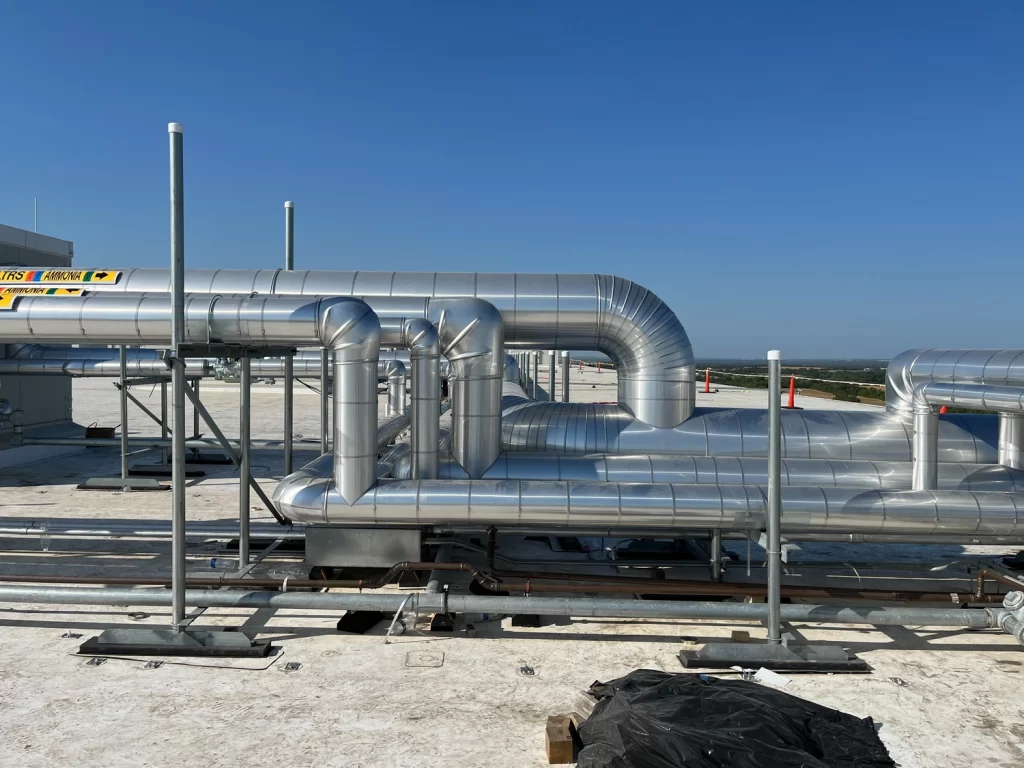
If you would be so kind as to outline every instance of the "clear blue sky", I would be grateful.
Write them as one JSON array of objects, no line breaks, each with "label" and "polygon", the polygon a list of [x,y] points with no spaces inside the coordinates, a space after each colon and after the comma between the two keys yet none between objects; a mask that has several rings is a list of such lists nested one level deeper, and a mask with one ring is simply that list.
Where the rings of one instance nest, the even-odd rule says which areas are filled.
[{"label": "clear blue sky", "polygon": [[186,258],[193,267],[277,267],[283,262],[283,200],[296,200],[299,268],[613,272],[640,281],[668,300],[688,330],[698,356],[757,356],[776,346],[787,356],[887,356],[912,346],[1024,346],[1024,4],[1012,2],[508,2],[264,3],[40,2],[0,4],[0,223],[32,228],[32,197],[40,198],[41,231],[75,241],[79,266],[162,266],[168,264],[167,121],[184,123],[186,152]]}]

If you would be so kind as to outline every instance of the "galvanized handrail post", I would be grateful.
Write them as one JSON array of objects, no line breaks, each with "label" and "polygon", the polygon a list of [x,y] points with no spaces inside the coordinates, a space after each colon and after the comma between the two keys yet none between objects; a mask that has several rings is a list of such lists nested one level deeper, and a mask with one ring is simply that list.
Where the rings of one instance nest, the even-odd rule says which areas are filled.
[{"label": "galvanized handrail post", "polygon": [[241,359],[239,431],[240,474],[239,491],[239,568],[248,565],[250,557],[250,490],[249,479],[251,472],[251,359],[246,355]]},{"label": "galvanized handrail post", "polygon": [[120,404],[121,462],[120,475],[122,480],[127,480],[129,476],[128,439],[128,409],[126,345],[120,345],[120,385],[119,392]]},{"label": "galvanized handrail post", "polygon": [[184,318],[184,277],[183,127],[176,122],[168,125],[170,149],[171,287],[172,291],[171,335],[172,355],[171,363],[172,377],[172,629],[180,632],[185,618],[185,536],[186,514],[185,479],[185,364],[181,355],[185,329]]},{"label": "galvanized handrail post", "polygon": [[539,374],[539,366],[540,356],[538,351],[531,351],[530,353],[532,364],[532,378],[530,388],[530,397],[535,400],[537,399],[537,381]]},{"label": "galvanized handrail post", "polygon": [[767,353],[769,386],[769,448],[768,481],[767,558],[768,572],[767,599],[768,607],[768,635],[767,640],[769,644],[781,644],[781,597],[780,593],[781,579],[781,354],[779,350],[772,350]]},{"label": "galvanized handrail post", "polygon": [[[284,423],[283,427],[284,435],[284,476],[290,475],[293,471],[294,394],[293,385],[293,356],[290,352],[284,359],[284,400],[283,413]],[[294,269],[294,202],[288,201],[284,202],[285,215],[285,270],[290,271]]]}]

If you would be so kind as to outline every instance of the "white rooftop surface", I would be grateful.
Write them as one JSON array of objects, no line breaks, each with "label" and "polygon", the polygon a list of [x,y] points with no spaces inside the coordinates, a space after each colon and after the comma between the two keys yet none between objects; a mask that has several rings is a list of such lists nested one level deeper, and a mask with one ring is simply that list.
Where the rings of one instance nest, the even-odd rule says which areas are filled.
[{"label": "white rooftop surface", "polygon": [[[538,629],[512,628],[508,619],[478,622],[479,636],[427,633],[425,620],[385,645],[382,625],[365,635],[338,634],[336,612],[206,610],[192,627],[235,626],[274,640],[282,652],[268,661],[168,659],[157,669],[146,669],[144,661],[112,658],[96,667],[74,653],[81,642],[108,627],[167,626],[169,608],[55,606],[0,603],[0,766],[210,766],[543,766],[545,718],[571,710],[576,691],[642,667],[680,673],[677,652],[743,628],[763,639],[760,624],[726,622],[577,620],[548,623]],[[1019,766],[1024,760],[1024,651],[1002,631],[796,624],[792,628],[809,640],[843,645],[867,661],[874,671],[865,675],[792,674],[786,692],[863,717],[872,716],[895,761],[904,767]],[[171,493],[80,492],[73,487],[84,478],[117,475],[119,462],[116,450],[82,450],[25,467],[0,469],[0,517],[170,519]],[[0,574],[152,575],[169,573],[169,541],[52,538],[47,553],[38,537],[0,538]],[[190,481],[187,497],[189,520],[237,520],[237,477],[227,468],[209,465],[207,477]],[[75,380],[75,412],[78,423],[118,424],[118,402],[112,380]],[[851,559],[953,559],[1005,548],[870,546],[828,549]],[[280,439],[281,387],[258,384],[253,389],[253,437]],[[228,435],[237,435],[237,386],[203,382],[201,396]],[[614,372],[573,372],[573,401],[614,401]],[[319,397],[297,386],[295,431],[310,439],[319,436]],[[716,395],[698,394],[698,405],[765,407],[766,390],[721,389]],[[278,452],[256,451],[253,472],[269,494],[282,472]],[[220,544],[193,540],[188,547],[190,570],[202,572]],[[296,556],[270,556],[259,573],[304,573]],[[131,434],[154,435],[157,427],[131,405]],[[798,396],[801,408],[878,408]],[[152,409],[159,411],[159,388],[139,387],[131,391]],[[252,520],[273,522],[254,494]],[[532,678],[519,673],[525,663],[537,670]],[[316,456],[308,453],[296,456],[296,467]],[[146,611],[141,621],[128,618],[133,610]],[[285,672],[286,662],[302,663],[297,671]]]}]

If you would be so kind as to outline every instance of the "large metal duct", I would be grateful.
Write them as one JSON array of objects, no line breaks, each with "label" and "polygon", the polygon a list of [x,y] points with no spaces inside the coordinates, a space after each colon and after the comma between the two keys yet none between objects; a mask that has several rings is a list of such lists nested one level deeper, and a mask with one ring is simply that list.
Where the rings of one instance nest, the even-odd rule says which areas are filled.
[{"label": "large metal duct", "polygon": [[[760,457],[700,457],[669,455],[563,455],[543,453],[507,453],[501,455],[481,479],[488,480],[550,480],[604,482],[674,483],[724,485],[768,485],[768,460]],[[848,461],[815,459],[787,459],[782,461],[781,484],[794,486],[900,490],[911,490],[912,476],[911,464],[903,462]],[[938,488],[944,490],[1024,492],[1024,472],[999,465],[945,463],[938,465]],[[441,459],[438,479],[470,479],[460,466],[449,459]],[[393,474],[394,479],[410,479],[400,474]]]},{"label": "large metal duct", "polygon": [[938,406],[949,405],[971,410],[995,410],[999,412],[999,461],[1012,466],[1018,462],[1020,442],[1014,434],[1014,429],[1024,408],[1024,387],[977,384],[952,383],[932,381],[915,386],[913,396],[913,452],[914,472],[913,489],[928,490],[937,488],[938,442]]},{"label": "large metal duct", "polygon": [[[695,405],[694,358],[686,332],[672,311],[651,291],[631,281],[611,275],[502,273],[416,273],[262,270],[188,270],[184,286],[189,293],[251,294],[284,294],[373,297],[475,297],[492,303],[504,320],[505,346],[511,349],[555,349],[601,351],[613,359],[618,376],[618,402],[644,424],[664,428],[676,427],[690,416]],[[157,269],[126,269],[117,283],[92,285],[89,290],[132,292],[166,292],[170,290],[170,271]]]},{"label": "large metal duct", "polygon": [[915,388],[927,383],[967,384],[1015,387],[1024,387],[1024,350],[1018,349],[988,350],[944,349],[914,349],[899,354],[890,361],[886,375],[886,409],[908,423],[912,421]]},{"label": "large metal duct", "polygon": [[[317,299],[266,296],[246,298],[228,298],[211,295],[186,295],[184,343],[200,345],[219,343],[258,347],[319,345],[333,349],[335,390],[334,481],[339,497],[351,504],[376,481],[377,386],[376,371],[380,337],[380,322],[364,301],[351,298]],[[99,294],[76,297],[22,297],[13,311],[0,313],[0,341],[77,342],[96,344],[169,344],[172,304],[169,296],[116,296]]]},{"label": "large metal duct", "polygon": [[[300,470],[281,482],[273,499],[290,519],[310,523],[413,526],[455,524],[469,526],[536,526],[554,530],[598,528],[659,531],[706,529],[757,531],[765,529],[767,512],[767,488],[760,485],[707,485],[498,480],[383,481],[352,505],[339,498],[329,481]],[[782,532],[789,538],[830,532],[903,535],[958,535],[968,537],[1001,537],[1015,541],[1024,537],[1024,494],[963,491],[894,491],[790,486],[782,488]]]},{"label": "large metal duct", "polygon": [[[502,450],[577,454],[600,453],[631,454],[678,454],[702,456],[767,456],[768,438],[767,410],[758,409],[697,409],[691,419],[672,429],[657,429],[642,423],[616,405],[568,403],[535,403],[527,398],[508,395],[503,399]],[[782,419],[784,458],[859,460],[908,462],[912,461],[911,427],[884,413],[865,411],[783,410]],[[991,416],[949,413],[938,421],[938,456],[941,463],[994,464],[997,459],[997,421]]]},{"label": "large metal duct", "polygon": [[[50,346],[35,344],[7,344],[6,358],[0,360],[0,374],[115,378],[121,376],[120,359],[120,349],[111,348]],[[170,377],[170,367],[155,349],[130,348],[125,350],[127,375],[131,377]],[[205,376],[212,375],[216,361],[212,359],[192,358],[186,360],[186,374],[192,376],[200,375]]]}]

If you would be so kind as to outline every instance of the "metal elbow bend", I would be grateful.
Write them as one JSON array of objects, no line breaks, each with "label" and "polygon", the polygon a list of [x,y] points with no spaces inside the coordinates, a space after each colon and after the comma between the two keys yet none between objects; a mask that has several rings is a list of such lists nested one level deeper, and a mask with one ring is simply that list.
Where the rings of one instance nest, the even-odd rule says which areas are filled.
[{"label": "metal elbow bend", "polygon": [[457,377],[471,376],[484,378],[502,378],[504,370],[504,327],[501,313],[494,305],[485,300],[472,298],[429,300],[429,319],[437,329],[442,352],[448,359]]},{"label": "metal elbow bend", "polygon": [[335,353],[336,359],[342,362],[364,360],[377,360],[379,353],[381,328],[378,317],[364,301],[354,298],[335,298],[320,300],[317,319],[317,335],[321,344],[332,349]]},{"label": "metal elbow bend", "polygon": [[639,420],[652,426],[670,428],[677,426],[691,416],[695,405],[695,362],[691,345],[685,330],[673,311],[653,292],[634,282],[611,275],[597,275],[598,308],[598,347],[618,363],[619,399]]}]

